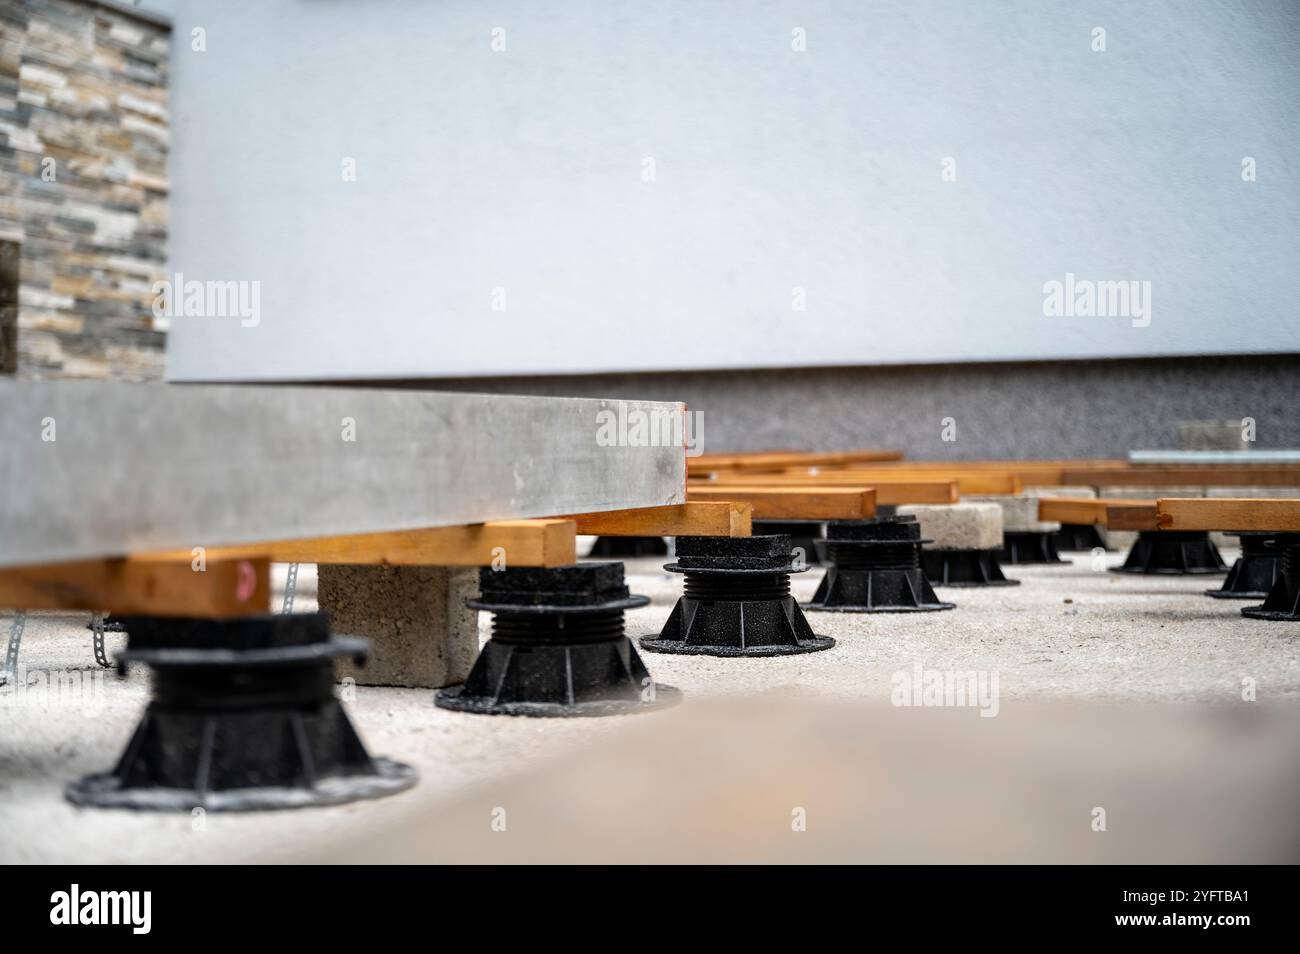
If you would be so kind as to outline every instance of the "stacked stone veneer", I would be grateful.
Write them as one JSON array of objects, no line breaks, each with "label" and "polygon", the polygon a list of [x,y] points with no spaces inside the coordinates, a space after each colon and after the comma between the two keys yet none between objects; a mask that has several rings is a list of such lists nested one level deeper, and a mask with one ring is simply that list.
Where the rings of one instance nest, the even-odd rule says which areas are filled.
[{"label": "stacked stone veneer", "polygon": [[168,57],[171,29],[164,19],[114,3],[85,0],[6,0],[0,4],[0,297],[0,353],[0,371],[24,378],[83,377],[147,380],[162,377],[165,330],[152,316],[153,283],[165,277],[168,228]]}]

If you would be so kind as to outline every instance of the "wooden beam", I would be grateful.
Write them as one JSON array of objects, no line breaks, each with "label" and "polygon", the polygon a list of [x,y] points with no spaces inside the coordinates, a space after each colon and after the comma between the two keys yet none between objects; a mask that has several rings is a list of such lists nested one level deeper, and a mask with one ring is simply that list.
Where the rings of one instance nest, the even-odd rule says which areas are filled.
[{"label": "wooden beam", "polygon": [[208,556],[200,571],[187,555],[183,561],[125,558],[91,560],[0,569],[0,606],[17,609],[50,609],[105,610],[121,615],[193,616],[219,618],[268,612],[270,599],[269,560],[263,559],[214,560]]},{"label": "wooden beam", "polygon": [[1061,458],[1039,459],[1004,459],[923,460],[910,458],[900,462],[901,466],[913,467],[958,468],[976,468],[981,467],[1004,470],[1041,468],[1046,469],[1058,468],[1083,469],[1094,467],[1110,468],[1129,465],[1126,458]]},{"label": "wooden beam", "polygon": [[[952,469],[916,470],[901,466],[894,468],[865,468],[854,467],[831,471],[811,470],[788,470],[779,475],[783,478],[789,477],[796,480],[834,485],[856,483],[879,487],[883,484],[901,484],[925,481],[949,481],[957,483],[958,494],[989,494],[1008,495],[1018,493],[1024,488],[1020,478],[1013,474],[992,471]],[[730,475],[720,475],[719,480],[730,480]]]},{"label": "wooden beam", "polygon": [[[745,467],[744,455],[728,455],[738,458],[734,463],[707,456],[691,459],[707,463],[691,465],[690,474],[702,477],[707,471],[717,473],[720,478],[741,474],[757,475],[763,472],[800,471],[814,477],[829,473],[858,472],[871,482],[966,477],[974,478],[991,472],[1019,480],[1021,486],[1046,486],[1062,484],[1062,472],[1103,469],[1122,469],[1130,466],[1126,459],[992,460],[920,461],[899,457],[889,460],[871,460],[864,451],[858,460],[838,460],[832,451],[820,456],[824,459],[798,459],[794,452],[772,452],[765,460],[751,454],[751,462]],[[1005,484],[989,486],[974,482],[961,490],[966,493],[1018,493],[1021,489],[1007,490]]]},{"label": "wooden beam", "polygon": [[1150,500],[1138,502],[1116,502],[1107,507],[1105,525],[1108,529],[1137,531],[1157,529],[1157,514]]},{"label": "wooden beam", "polygon": [[688,469],[695,473],[730,470],[777,470],[792,466],[843,466],[858,463],[893,461],[902,459],[902,452],[894,450],[862,450],[814,452],[781,450],[763,452],[724,454],[706,454],[688,458]]},{"label": "wooden beam", "polygon": [[845,478],[840,472],[826,472],[818,475],[798,474],[721,474],[714,480],[691,479],[688,486],[688,493],[693,496],[697,490],[721,488],[773,487],[777,486],[799,488],[819,486],[873,488],[876,492],[876,505],[915,504],[939,504],[956,502],[959,498],[957,481],[932,477],[909,480],[899,477],[880,481],[858,477]]},{"label": "wooden beam", "polygon": [[847,483],[855,481],[878,486],[884,483],[914,483],[925,481],[955,481],[959,494],[1021,494],[1022,484],[1015,474],[977,469],[973,471],[957,468],[912,469],[908,467],[868,468],[853,467],[831,472],[815,471],[787,472],[816,482]]},{"label": "wooden beam", "polygon": [[1014,459],[981,459],[944,461],[907,459],[896,463],[896,465],[884,464],[879,466],[897,466],[916,469],[926,468],[941,469],[989,469],[1015,473],[1058,470],[1107,469],[1132,466],[1126,458],[1090,458],[1080,459],[1057,459],[1020,460]]},{"label": "wooden beam", "polygon": [[[343,564],[459,566],[489,566],[501,554],[508,566],[561,566],[576,563],[576,523],[569,518],[508,521],[352,535],[276,541],[206,548],[209,559],[263,556],[275,562]],[[157,560],[189,559],[187,551],[173,551],[144,557]]]},{"label": "wooden beam", "polygon": [[1160,466],[1139,466],[1119,468],[1103,468],[1063,471],[1061,483],[1069,485],[1106,486],[1204,486],[1208,487],[1263,486],[1300,487],[1300,465],[1288,465]]},{"label": "wooden beam", "polygon": [[877,505],[924,504],[945,504],[954,503],[959,500],[958,484],[954,481],[942,480],[917,480],[900,483],[892,482],[878,482],[871,484],[876,492]]},{"label": "wooden beam", "polygon": [[[905,460],[900,462],[875,465],[875,469],[886,471],[904,471],[911,475],[973,475],[995,473],[1018,478],[1022,486],[1046,486],[1061,485],[1063,473],[1067,470],[1089,470],[1103,468],[1122,468],[1129,465],[1125,459],[1067,459],[1063,460],[992,460],[930,461]],[[967,493],[979,492],[967,489]]]},{"label": "wooden beam", "polygon": [[1040,497],[1038,509],[1040,520],[1074,524],[1098,524],[1114,530],[1147,530],[1156,529],[1156,507],[1154,501],[1119,498],[1060,498]]},{"label": "wooden beam", "polygon": [[1095,498],[1085,499],[1039,497],[1038,502],[1038,519],[1044,521],[1052,521],[1071,524],[1101,524],[1105,519],[1105,506],[1103,501]]},{"label": "wooden beam", "polygon": [[1300,532],[1300,499],[1218,498],[1163,498],[1156,502],[1159,529],[1168,530],[1267,531],[1284,532]]},{"label": "wooden beam", "polygon": [[742,537],[751,535],[752,505],[742,501],[692,501],[683,505],[581,514],[567,518],[575,520],[578,534],[613,536],[717,536]]},{"label": "wooden beam", "polygon": [[735,501],[752,504],[754,519],[780,520],[785,519],[865,519],[875,515],[875,495],[872,489],[857,487],[786,487],[740,486],[697,488],[693,485],[687,490],[692,501]]}]

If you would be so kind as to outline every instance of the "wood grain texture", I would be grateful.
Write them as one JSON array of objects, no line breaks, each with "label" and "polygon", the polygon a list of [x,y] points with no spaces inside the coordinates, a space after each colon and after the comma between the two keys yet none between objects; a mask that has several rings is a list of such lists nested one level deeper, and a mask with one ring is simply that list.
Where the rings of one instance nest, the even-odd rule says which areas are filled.
[{"label": "wood grain texture", "polygon": [[1147,530],[1156,528],[1156,507],[1154,501],[1117,498],[1061,498],[1039,497],[1039,520],[1073,524],[1098,524],[1115,530]]},{"label": "wood grain texture", "polygon": [[1063,471],[1061,483],[1069,485],[1108,486],[1114,487],[1133,486],[1145,487],[1180,486],[1232,487],[1238,486],[1275,487],[1300,487],[1300,465],[1225,465],[1221,466],[1137,466],[1121,468],[1067,469]]},{"label": "wood grain texture", "polygon": [[268,612],[270,597],[269,562],[266,558],[221,560],[205,557],[205,563],[197,564],[187,555],[184,560],[166,560],[126,558],[93,560],[0,569],[0,606],[15,609],[70,609],[112,612],[121,615],[187,616],[220,618]]},{"label": "wood grain texture", "polygon": [[777,470],[793,466],[815,466],[838,467],[857,463],[895,461],[903,458],[902,451],[882,449],[819,452],[780,450],[761,452],[704,454],[688,459],[688,469],[693,473],[732,470],[738,471]]},{"label": "wood grain texture", "polygon": [[[1021,492],[1023,485],[1018,475],[993,471],[969,471],[957,469],[864,468],[850,467],[836,470],[808,469],[791,469],[770,475],[741,475],[721,474],[716,478],[721,481],[749,480],[753,481],[774,478],[773,483],[783,482],[827,485],[860,484],[873,486],[930,483],[945,481],[956,483],[959,494],[1012,494]],[[898,501],[901,502],[931,502],[916,500]]]},{"label": "wood grain texture", "polygon": [[958,494],[1001,495],[1013,495],[1021,492],[1023,485],[1021,478],[1016,474],[990,470],[939,469],[927,470],[900,468],[869,469],[850,468],[836,474],[837,480],[858,479],[878,487],[886,483],[894,484],[938,480],[955,482]]},{"label": "wood grain texture", "polygon": [[1164,498],[1156,501],[1159,529],[1172,530],[1261,531],[1300,532],[1300,499],[1216,498]]},{"label": "wood grain texture", "polygon": [[957,481],[932,476],[922,479],[907,480],[896,478],[880,481],[854,476],[846,477],[837,472],[826,472],[815,475],[803,474],[721,474],[712,480],[691,479],[688,492],[693,495],[699,490],[719,488],[784,487],[796,488],[819,487],[846,487],[871,488],[876,491],[876,505],[917,504],[939,504],[956,502],[959,498]]},{"label": "wood grain texture", "polygon": [[760,486],[696,487],[692,485],[688,491],[692,501],[734,501],[751,504],[753,519],[777,520],[784,519],[865,519],[875,515],[875,494],[872,489],[857,487],[784,487]]},{"label": "wood grain texture", "polygon": [[573,515],[567,519],[575,520],[578,534],[612,536],[717,536],[740,537],[751,535],[753,508],[751,504],[741,501],[691,501],[683,505]]},{"label": "wood grain texture", "polygon": [[[511,566],[562,566],[576,562],[576,523],[570,518],[509,521],[294,540],[271,541],[206,549],[210,558],[266,557],[275,562],[366,565],[489,566],[500,556]],[[141,559],[170,560],[188,556],[186,550],[147,555]]]}]

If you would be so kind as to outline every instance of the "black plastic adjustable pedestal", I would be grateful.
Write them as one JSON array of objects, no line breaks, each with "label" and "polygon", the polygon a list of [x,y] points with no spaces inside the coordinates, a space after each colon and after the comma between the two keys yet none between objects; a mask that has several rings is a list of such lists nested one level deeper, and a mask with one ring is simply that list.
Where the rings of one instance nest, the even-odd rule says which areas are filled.
[{"label": "black plastic adjustable pedestal", "polygon": [[999,560],[1003,563],[1014,565],[1053,564],[1068,563],[1059,556],[1055,540],[1055,532],[1004,531],[1003,547],[998,553]]},{"label": "black plastic adjustable pedestal", "polygon": [[1095,549],[1110,550],[1095,524],[1062,524],[1060,529],[1051,536],[1057,552],[1090,552]]},{"label": "black plastic adjustable pedestal", "polygon": [[1273,538],[1274,548],[1282,551],[1279,574],[1262,605],[1241,608],[1243,616],[1258,619],[1277,621],[1300,621],[1300,534],[1278,534]]},{"label": "black plastic adjustable pedestal", "polygon": [[1140,532],[1123,565],[1110,568],[1111,572],[1137,574],[1183,575],[1188,574],[1214,574],[1226,572],[1227,568],[1207,531],[1144,531]]},{"label": "black plastic adjustable pedestal", "polygon": [[999,563],[997,550],[947,549],[922,549],[921,564],[926,576],[934,586],[972,587],[979,586],[1006,586],[1019,585],[1020,581],[1006,578]]},{"label": "black plastic adjustable pedestal", "polygon": [[1282,550],[1277,541],[1280,534],[1268,532],[1243,532],[1234,535],[1240,538],[1242,552],[1229,571],[1223,584],[1219,589],[1207,590],[1205,594],[1220,599],[1266,598],[1280,574]]},{"label": "black plastic adjustable pedestal", "polygon": [[669,551],[664,537],[638,536],[599,536],[588,554],[588,558],[615,559],[623,559],[645,557],[666,556]]},{"label": "black plastic adjustable pedestal", "polygon": [[684,574],[684,591],[658,637],[641,638],[640,645],[646,651],[721,656],[771,656],[814,652],[831,648],[835,640],[814,634],[797,602],[790,594],[790,574],[804,568],[793,566],[790,536],[779,534],[741,538],[719,537],[677,537],[676,546],[677,560],[665,569]]},{"label": "black plastic adjustable pedestal", "polygon": [[324,614],[258,616],[226,620],[132,617],[125,619],[130,644],[117,658],[120,672],[130,662],[144,662],[154,669],[153,696],[123,755],[112,772],[88,776],[67,786],[65,796],[76,805],[156,810],[241,811],[337,804],[395,793],[415,785],[416,771],[408,765],[369,755],[334,693],[334,657],[348,655],[361,662],[369,651],[367,641],[353,637],[331,637]]},{"label": "black plastic adjustable pedestal", "polygon": [[920,612],[952,609],[955,605],[938,599],[919,561],[923,540],[915,517],[910,515],[859,521],[834,521],[827,526],[826,555],[830,566],[807,609],[852,612]]},{"label": "black plastic adjustable pedestal", "polygon": [[792,553],[796,549],[803,553],[805,565],[818,565],[822,562],[817,548],[824,539],[824,522],[813,520],[790,520],[786,521],[753,521],[752,532],[755,536],[787,535],[790,539]]},{"label": "black plastic adjustable pedestal", "polygon": [[615,715],[661,708],[680,701],[680,690],[654,682],[624,630],[623,610],[648,604],[648,597],[629,595],[621,563],[609,562],[554,568],[509,568],[499,571],[484,568],[480,573],[480,597],[467,603],[471,608],[493,612],[493,630],[464,684],[438,691],[434,700],[439,707],[480,714],[566,717]]}]

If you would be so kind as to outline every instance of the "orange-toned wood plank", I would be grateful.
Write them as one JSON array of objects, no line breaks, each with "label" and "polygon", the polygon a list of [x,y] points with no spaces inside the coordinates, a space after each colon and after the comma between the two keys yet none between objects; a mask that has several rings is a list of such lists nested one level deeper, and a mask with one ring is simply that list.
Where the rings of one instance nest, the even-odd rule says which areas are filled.
[{"label": "orange-toned wood plank", "polygon": [[959,496],[957,482],[949,480],[915,480],[901,483],[889,482],[874,482],[871,486],[876,490],[876,501],[878,505],[923,504],[945,504],[958,502]]},{"label": "orange-toned wood plank", "polygon": [[1156,509],[1154,501],[1136,500],[1120,498],[1062,498],[1040,497],[1039,502],[1039,520],[1076,524],[1100,524],[1110,529],[1125,530],[1147,530],[1156,528]]},{"label": "orange-toned wood plank", "polygon": [[[493,522],[455,526],[279,541],[206,548],[210,560],[263,555],[276,562],[453,566],[492,566],[495,557],[503,554],[508,566],[561,566],[576,563],[576,523],[571,519],[559,518]],[[189,556],[184,551],[147,555],[141,559],[170,560]]]},{"label": "orange-toned wood plank", "polygon": [[1218,498],[1162,498],[1156,504],[1160,529],[1177,530],[1261,531],[1294,532],[1300,531],[1300,499]]},{"label": "orange-toned wood plank", "polygon": [[190,616],[219,618],[268,612],[270,596],[269,561],[265,559],[204,560],[196,562],[187,556],[183,561],[142,560],[131,558],[103,559],[0,569],[0,606],[17,609],[55,609],[106,610],[121,615]]},{"label": "orange-toned wood plank", "polygon": [[611,536],[719,536],[740,537],[752,535],[752,505],[742,501],[692,501],[682,505],[592,513],[572,516],[579,534]]},{"label": "orange-toned wood plank", "polygon": [[902,458],[902,451],[865,449],[857,450],[822,452],[792,451],[784,450],[748,453],[720,454],[704,454],[688,459],[689,471],[702,472],[728,470],[775,470],[791,466],[840,466],[863,462],[878,462],[898,460]]},{"label": "orange-toned wood plank", "polygon": [[1104,524],[1110,530],[1131,530],[1136,531],[1157,529],[1157,514],[1150,500],[1141,502],[1112,503],[1107,509]]},{"label": "orange-toned wood plank", "polygon": [[1032,460],[988,459],[942,461],[906,459],[892,464],[882,464],[878,466],[897,466],[911,468],[970,469],[990,469],[1013,472],[1022,471],[1065,469],[1073,470],[1090,469],[1111,469],[1132,466],[1125,458],[1107,458],[1105,459],[1054,459]]},{"label": "orange-toned wood plank", "polygon": [[927,480],[879,483],[874,481],[844,480],[834,471],[816,477],[781,474],[720,474],[718,480],[693,480],[688,483],[688,493],[720,487],[760,490],[766,487],[790,487],[841,486],[876,491],[876,504],[921,503],[957,503],[957,481]]},{"label": "orange-toned wood plank", "polygon": [[1099,524],[1105,520],[1105,501],[1096,498],[1086,499],[1040,497],[1038,501],[1038,516],[1040,520],[1074,524]]},{"label": "orange-toned wood plank", "polygon": [[[838,486],[850,483],[880,487],[887,484],[897,486],[937,481],[955,481],[959,494],[1019,494],[1023,488],[1023,483],[1015,474],[955,469],[938,469],[914,471],[906,467],[888,468],[872,468],[850,467],[833,471],[825,471],[819,468],[788,469],[779,473],[748,474],[739,472],[721,472],[715,474],[714,481],[721,483],[770,483],[774,485],[809,483],[813,485]],[[930,503],[930,500],[901,500],[897,503]],[[886,503],[879,494],[875,502]]]},{"label": "orange-toned wood plank", "polygon": [[993,471],[1018,478],[1023,486],[1049,486],[1060,485],[1065,470],[1090,470],[1106,468],[1121,468],[1129,465],[1124,459],[1031,460],[1030,461],[1002,460],[925,461],[905,460],[897,463],[874,465],[880,469],[903,469],[916,474],[939,472],[949,474],[969,474]]},{"label": "orange-toned wood plank", "polygon": [[862,519],[875,516],[875,495],[873,490],[855,487],[772,487],[756,486],[700,487],[692,485],[687,489],[690,501],[737,501],[752,504],[754,519]]},{"label": "orange-toned wood plank", "polygon": [[1020,493],[1024,485],[1018,475],[991,471],[963,470],[959,469],[949,470],[936,469],[932,471],[910,470],[904,466],[890,469],[874,468],[870,469],[852,468],[834,472],[831,476],[837,481],[847,482],[855,479],[879,488],[881,484],[928,480],[947,480],[956,482],[958,494],[1009,495]]},{"label": "orange-toned wood plank", "polygon": [[1108,486],[1197,486],[1220,487],[1247,486],[1275,486],[1300,487],[1300,465],[1245,465],[1234,464],[1209,466],[1162,465],[1157,466],[1137,465],[1125,468],[1103,468],[1063,471],[1061,483],[1069,485]]}]

